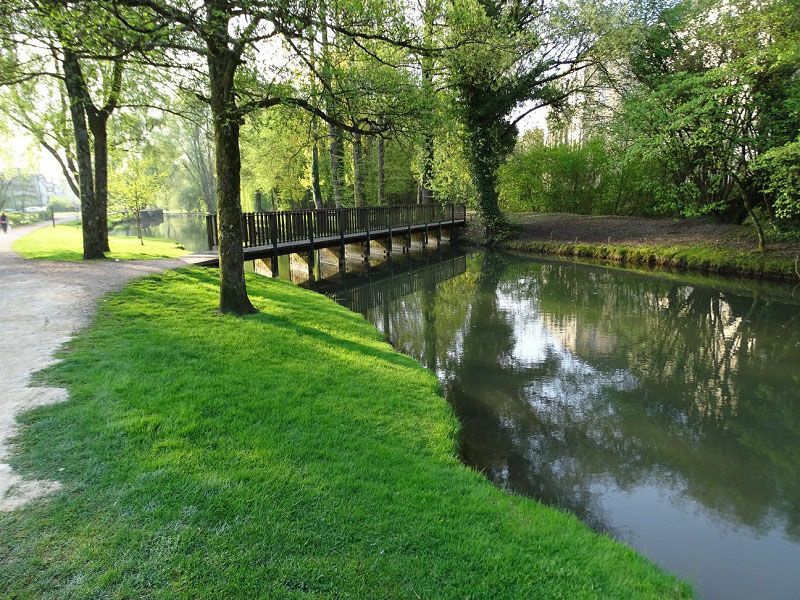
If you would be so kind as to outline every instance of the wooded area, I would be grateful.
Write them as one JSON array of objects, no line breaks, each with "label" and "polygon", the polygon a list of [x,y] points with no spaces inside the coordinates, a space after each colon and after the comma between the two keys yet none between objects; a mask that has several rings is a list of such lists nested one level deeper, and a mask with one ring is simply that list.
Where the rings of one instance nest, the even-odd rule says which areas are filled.
[{"label": "wooded area", "polygon": [[[800,0],[688,0],[560,2],[469,0],[406,2],[382,0],[306,0],[297,2],[246,0],[7,0],[0,9],[0,129],[26,132],[59,162],[69,186],[80,196],[85,259],[101,258],[108,249],[108,204],[168,206],[218,214],[221,291],[220,312],[252,313],[244,282],[241,211],[421,203],[465,203],[480,214],[489,244],[507,235],[506,212],[541,211],[670,216],[712,215],[754,225],[762,251],[766,244],[765,227],[791,231],[800,218]],[[546,122],[531,119],[546,110]]]}]

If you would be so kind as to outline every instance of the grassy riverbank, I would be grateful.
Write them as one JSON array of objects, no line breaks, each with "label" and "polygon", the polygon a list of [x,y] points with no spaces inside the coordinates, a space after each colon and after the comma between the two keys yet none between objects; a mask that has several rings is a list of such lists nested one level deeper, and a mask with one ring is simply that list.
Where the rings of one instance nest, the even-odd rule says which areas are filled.
[{"label": "grassy riverbank", "polygon": [[499,244],[500,248],[519,251],[607,260],[636,265],[650,265],[697,270],[719,274],[789,280],[800,280],[800,275],[795,274],[795,262],[791,259],[760,254],[755,252],[699,245],[686,247],[588,243],[584,242],[558,242],[527,240],[510,240]]},{"label": "grassy riverbank", "polygon": [[42,374],[46,381],[69,388],[71,401],[27,413],[13,463],[29,475],[63,481],[64,489],[51,498],[0,518],[0,578],[9,597],[200,597],[509,598],[686,597],[691,590],[622,545],[594,533],[572,516],[496,489],[483,476],[464,467],[455,456],[456,421],[432,374],[390,348],[368,322],[324,297],[280,281],[249,277],[250,296],[262,314],[240,318],[215,316],[216,272],[195,269],[168,273],[135,282],[103,301],[95,324],[72,341],[61,362]]},{"label": "grassy riverbank", "polygon": [[[730,275],[792,281],[800,281],[800,240],[770,232],[774,236],[765,255],[758,253],[751,228],[703,219],[651,219],[635,217],[574,215],[570,214],[521,214],[509,216],[515,228],[513,238],[499,243],[498,248],[518,251],[606,260],[635,265],[652,265]],[[478,222],[472,222],[464,238],[468,243],[481,244],[482,233]]]},{"label": "grassy riverbank", "polygon": [[[38,229],[16,240],[12,245],[13,250],[26,258],[59,261],[79,261],[83,259],[82,232],[80,226],[75,222]],[[144,238],[144,246],[137,237],[110,235],[109,240],[111,251],[105,254],[107,259],[125,260],[174,258],[187,254],[186,250],[173,240],[153,238]]]}]

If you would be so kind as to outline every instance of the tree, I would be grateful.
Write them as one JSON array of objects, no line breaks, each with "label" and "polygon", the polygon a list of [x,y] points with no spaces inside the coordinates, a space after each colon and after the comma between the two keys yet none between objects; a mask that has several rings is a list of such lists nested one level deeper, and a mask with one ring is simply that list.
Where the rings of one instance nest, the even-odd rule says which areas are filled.
[{"label": "tree", "polygon": [[136,156],[131,156],[123,168],[116,169],[112,174],[109,187],[113,206],[134,217],[137,225],[137,234],[141,244],[144,245],[141,226],[141,218],[142,212],[155,203],[155,199],[159,197],[163,189],[165,180],[169,174],[160,169],[151,158]]},{"label": "tree", "polygon": [[63,87],[59,85],[44,85],[45,82],[39,79],[8,86],[0,90],[0,112],[6,120],[28,133],[34,141],[47,151],[58,163],[68,185],[75,196],[79,197],[78,177],[73,148],[74,144]]},{"label": "tree", "polygon": [[[755,4],[750,2],[709,0],[704,2],[683,2],[660,13],[656,22],[645,29],[639,41],[633,45],[629,63],[630,75],[635,84],[623,97],[622,119],[631,131],[639,133],[634,144],[647,156],[659,161],[672,180],[674,209],[684,214],[722,213],[737,221],[749,216],[757,235],[760,252],[767,248],[759,206],[770,215],[774,201],[763,194],[756,172],[761,156],[793,141],[800,126],[800,86],[795,75],[800,65],[800,19],[796,0],[769,0]],[[774,194],[778,188],[766,186]]]},{"label": "tree", "polygon": [[[62,164],[65,175],[76,169],[78,173],[83,229],[84,259],[101,258],[108,247],[107,204],[108,156],[108,120],[119,104],[125,67],[124,38],[104,39],[97,35],[88,35],[86,30],[104,25],[100,18],[101,14],[89,3],[74,3],[67,0],[16,0],[6,3],[0,17],[0,34],[5,43],[0,72],[0,85],[20,85],[44,78],[53,78],[63,84],[65,102],[61,107],[67,109],[72,126],[74,141],[74,164],[69,150],[66,159],[61,158],[57,148],[51,149],[45,135],[22,112],[16,120],[27,128]],[[17,46],[25,49],[21,56],[17,51]]]},{"label": "tree", "polygon": [[800,137],[798,140],[787,144],[770,149],[758,158],[754,167],[757,176],[761,184],[761,190],[775,198],[774,205],[776,216],[781,219],[797,219],[800,215]]},{"label": "tree", "polygon": [[[503,235],[507,225],[499,207],[496,185],[496,171],[514,147],[517,135],[517,123],[533,110],[550,105],[568,96],[574,90],[557,87],[560,82],[570,82],[569,76],[588,65],[590,51],[598,39],[603,6],[581,11],[581,6],[574,7],[530,1],[509,3],[498,0],[465,0],[449,16],[452,38],[459,41],[470,40],[470,44],[448,54],[448,77],[457,94],[457,107],[466,131],[466,154],[469,160],[478,196],[478,207],[484,222],[487,240],[491,243]],[[512,112],[523,102],[530,103],[520,116],[511,117]]]}]

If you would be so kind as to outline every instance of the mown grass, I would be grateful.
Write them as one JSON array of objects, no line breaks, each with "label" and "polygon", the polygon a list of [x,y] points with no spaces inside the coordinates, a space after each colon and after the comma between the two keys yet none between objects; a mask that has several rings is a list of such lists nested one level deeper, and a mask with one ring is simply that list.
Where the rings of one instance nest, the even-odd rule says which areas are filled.
[{"label": "mown grass", "polygon": [[792,259],[749,251],[698,245],[694,246],[640,246],[575,242],[565,242],[513,240],[501,243],[500,247],[511,250],[609,260],[630,264],[662,266],[676,268],[691,269],[727,275],[751,276],[787,280],[798,280],[800,276],[797,271],[798,265]]},{"label": "mown grass", "polygon": [[31,476],[62,480],[63,491],[0,518],[0,579],[10,597],[299,598],[313,597],[364,598],[663,598],[691,596],[690,589],[625,546],[593,532],[572,516],[500,490],[455,458],[457,420],[439,392],[434,375],[392,349],[363,318],[314,293],[254,275],[247,279],[251,298],[262,313],[244,318],[214,315],[218,289],[214,271],[187,269],[133,282],[101,303],[96,323],[70,343],[61,362],[42,373],[42,380],[69,388],[71,400],[25,414],[14,465]]},{"label": "mown grass", "polygon": [[[82,233],[80,227],[75,223],[67,223],[36,230],[16,240],[12,245],[13,250],[26,258],[57,261],[79,261],[83,259]],[[112,236],[108,237],[111,252],[106,253],[106,258],[120,260],[175,258],[183,255],[188,252],[175,241],[155,238],[144,238],[144,246],[136,236]]]}]

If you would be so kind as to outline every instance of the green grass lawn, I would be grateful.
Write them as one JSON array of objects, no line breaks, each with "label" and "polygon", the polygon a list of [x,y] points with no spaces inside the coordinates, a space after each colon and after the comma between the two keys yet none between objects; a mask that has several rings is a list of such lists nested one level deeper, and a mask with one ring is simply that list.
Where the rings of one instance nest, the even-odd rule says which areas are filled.
[{"label": "green grass lawn", "polygon": [[[16,240],[11,246],[14,251],[27,258],[58,261],[80,261],[83,257],[82,233],[80,226],[75,223],[68,223],[41,228]],[[144,238],[144,246],[136,236],[112,236],[108,237],[111,251],[105,254],[108,259],[128,260],[143,259],[176,258],[188,252],[173,240],[150,238]]]},{"label": "green grass lawn", "polygon": [[455,458],[457,420],[439,391],[435,376],[385,343],[371,324],[319,294],[255,275],[248,277],[251,298],[262,313],[242,318],[215,315],[218,290],[215,270],[187,269],[136,281],[101,302],[96,323],[70,343],[60,363],[46,370],[39,379],[70,389],[70,401],[25,413],[13,465],[30,476],[62,480],[63,491],[0,518],[0,578],[7,597],[132,598],[578,598],[689,597],[691,589],[621,544],[594,533],[573,516],[499,490]]}]

